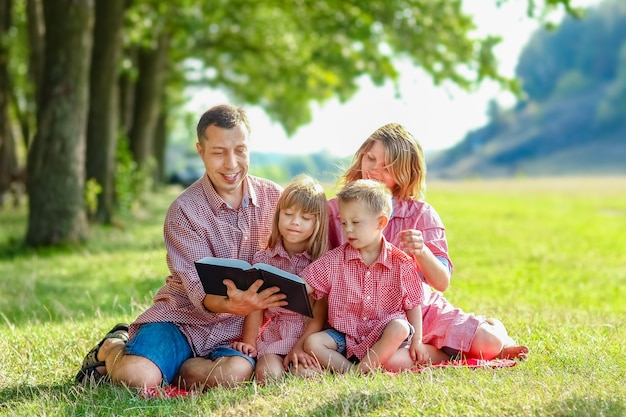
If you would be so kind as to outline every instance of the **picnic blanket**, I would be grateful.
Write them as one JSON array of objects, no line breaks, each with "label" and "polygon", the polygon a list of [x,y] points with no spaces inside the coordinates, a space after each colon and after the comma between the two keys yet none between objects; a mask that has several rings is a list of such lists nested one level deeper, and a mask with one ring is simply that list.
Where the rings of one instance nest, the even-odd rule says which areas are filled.
[{"label": "picnic blanket", "polygon": [[[452,360],[435,364],[413,368],[410,370],[416,373],[421,373],[441,368],[503,368],[515,366],[517,362],[512,359],[495,359],[491,360],[475,359],[466,359]],[[140,396],[145,399],[158,398],[179,398],[200,395],[199,391],[189,391],[172,385],[159,388],[150,388],[144,389],[139,392]],[[394,373],[387,373],[393,376]]]}]

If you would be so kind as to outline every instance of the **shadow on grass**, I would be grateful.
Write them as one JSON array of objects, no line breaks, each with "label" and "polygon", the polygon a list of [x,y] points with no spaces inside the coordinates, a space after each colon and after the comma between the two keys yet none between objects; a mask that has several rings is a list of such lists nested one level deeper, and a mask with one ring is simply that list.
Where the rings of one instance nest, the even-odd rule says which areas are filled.
[{"label": "shadow on grass", "polygon": [[324,403],[307,413],[306,416],[323,416],[346,415],[376,415],[375,411],[384,409],[386,405],[392,398],[392,394],[388,392],[376,392],[370,393],[356,392],[347,394]]},{"label": "shadow on grass", "polygon": [[536,411],[533,415],[542,415],[556,417],[585,417],[592,416],[615,417],[622,417],[626,415],[626,397],[620,398],[609,398],[582,396],[575,396],[550,403]]}]

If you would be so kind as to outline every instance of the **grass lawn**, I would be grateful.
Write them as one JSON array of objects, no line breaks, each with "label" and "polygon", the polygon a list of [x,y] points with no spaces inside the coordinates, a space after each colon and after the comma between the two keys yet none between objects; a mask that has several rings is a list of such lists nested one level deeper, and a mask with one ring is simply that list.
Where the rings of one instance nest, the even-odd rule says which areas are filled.
[{"label": "grass lawn", "polygon": [[314,379],[288,379],[262,387],[253,382],[236,389],[215,389],[197,397],[146,400],[121,386],[75,387],[72,381],[86,352],[117,322],[129,322],[145,308],[168,274],[162,237],[162,221],[168,205],[179,190],[170,187],[152,196],[142,209],[110,228],[93,227],[90,240],[85,246],[33,250],[20,247],[26,228],[26,210],[5,208],[0,213],[0,416],[164,416],[626,416],[626,178],[574,178],[566,179],[521,179],[501,181],[430,182],[427,199],[439,212],[447,228],[450,252],[456,270],[446,297],[463,310],[500,318],[514,338],[530,347],[530,358],[509,369],[439,369],[391,376],[379,373],[363,377],[326,374]]}]

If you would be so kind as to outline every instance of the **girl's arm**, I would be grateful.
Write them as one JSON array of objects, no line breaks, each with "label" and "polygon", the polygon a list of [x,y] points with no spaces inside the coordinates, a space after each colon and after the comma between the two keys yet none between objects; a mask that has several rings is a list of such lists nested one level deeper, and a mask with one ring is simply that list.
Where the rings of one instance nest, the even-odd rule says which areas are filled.
[{"label": "girl's arm", "polygon": [[256,347],[256,343],[262,323],[264,312],[264,310],[257,310],[247,315],[244,320],[242,334],[242,342],[234,342],[230,347],[255,358],[257,354]]},{"label": "girl's arm", "polygon": [[322,299],[313,301],[313,317],[307,322],[304,333],[302,335],[294,345],[289,353],[285,357],[283,363],[286,370],[290,364],[295,367],[301,365],[306,368],[310,366],[315,366],[316,364],[315,358],[309,353],[304,351],[304,342],[308,336],[323,330],[326,324],[328,315],[328,302],[327,297],[323,297]]},{"label": "girl's arm", "polygon": [[422,272],[427,284],[438,291],[443,292],[448,288],[451,276],[450,269],[437,258],[425,243],[423,235],[420,230],[410,229],[400,231],[398,236],[399,242],[399,247],[406,253],[414,259],[421,272]]}]

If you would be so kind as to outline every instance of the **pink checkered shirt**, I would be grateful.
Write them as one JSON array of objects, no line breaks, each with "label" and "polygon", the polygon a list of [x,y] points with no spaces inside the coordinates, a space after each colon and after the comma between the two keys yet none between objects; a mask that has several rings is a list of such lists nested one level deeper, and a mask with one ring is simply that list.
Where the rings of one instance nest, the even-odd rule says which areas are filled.
[{"label": "pink checkered shirt", "polygon": [[139,316],[130,328],[130,337],[135,334],[140,324],[155,322],[171,322],[176,324],[187,338],[195,354],[202,357],[216,347],[228,345],[241,337],[243,317],[224,313],[211,313],[203,307],[205,294],[193,263],[204,257],[235,258],[251,262],[255,253],[266,246],[270,234],[273,214],[282,188],[271,181],[249,175],[245,181],[244,201],[239,209],[231,209],[216,192],[207,176],[205,175],[180,194],[169,208],[164,224],[164,234],[167,253],[167,262],[170,272],[164,285],[154,297],[154,304]]},{"label": "pink checkered shirt", "polygon": [[328,295],[328,321],[333,328],[346,334],[347,357],[355,356],[361,360],[368,350],[380,337],[387,324],[392,320],[400,318],[406,319],[405,311],[415,308],[422,303],[423,295],[422,286],[413,260],[401,250],[392,245],[383,238],[383,247],[377,260],[370,267],[364,263],[358,250],[347,243],[328,252],[305,268],[301,275],[314,290],[313,296],[316,300]]},{"label": "pink checkered shirt", "polygon": [[[264,325],[257,341],[257,346],[258,356],[270,353],[281,355],[286,355],[304,332],[307,321],[306,317],[302,315],[283,308],[269,308],[264,313]],[[290,256],[284,248],[281,242],[275,247],[257,252],[254,257],[254,263],[265,263],[297,275],[307,266],[311,263],[310,255],[306,252]]]}]

